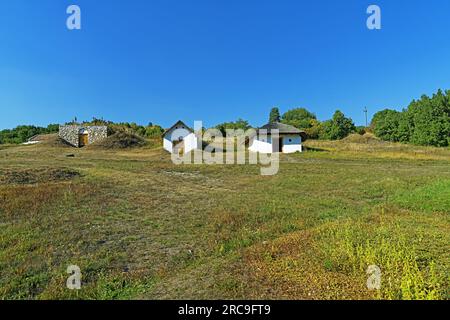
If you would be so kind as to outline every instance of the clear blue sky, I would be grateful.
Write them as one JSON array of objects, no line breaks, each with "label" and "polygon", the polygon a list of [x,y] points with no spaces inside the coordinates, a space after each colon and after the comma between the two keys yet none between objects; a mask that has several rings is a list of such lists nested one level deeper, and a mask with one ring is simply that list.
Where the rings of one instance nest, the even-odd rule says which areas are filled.
[{"label": "clear blue sky", "polygon": [[[371,114],[386,107],[400,109],[423,94],[431,94],[439,88],[450,90],[450,1],[446,0],[341,0],[244,0],[32,0],[8,0],[0,4],[0,128],[10,128],[20,124],[44,125],[69,121],[76,116],[80,120],[89,120],[94,116],[116,121],[131,121],[143,124],[153,122],[168,127],[179,118],[191,123],[198,118],[208,126],[242,117],[255,126],[265,124],[271,106],[279,106],[282,112],[294,107],[307,107],[322,120],[330,118],[337,107],[360,124],[364,123],[363,107],[367,106]],[[69,31],[66,27],[66,7],[75,3],[82,8],[82,31]],[[366,8],[371,4],[378,4],[382,10],[382,31],[369,31],[366,27]]]}]

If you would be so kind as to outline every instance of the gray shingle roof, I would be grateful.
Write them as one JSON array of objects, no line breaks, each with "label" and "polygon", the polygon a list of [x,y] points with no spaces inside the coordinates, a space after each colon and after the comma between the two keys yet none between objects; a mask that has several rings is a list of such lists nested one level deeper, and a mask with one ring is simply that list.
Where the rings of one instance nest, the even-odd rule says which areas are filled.
[{"label": "gray shingle roof", "polygon": [[173,126],[169,128],[164,131],[162,136],[164,136],[170,131],[177,126],[184,126],[185,128],[186,129],[191,132],[194,133],[194,130],[185,124],[183,121],[179,120],[173,125]]},{"label": "gray shingle roof", "polygon": [[280,135],[281,134],[298,134],[305,135],[307,134],[303,131],[293,126],[277,122],[273,122],[275,123],[270,123],[265,125],[257,130],[259,134],[259,130],[267,130],[267,134],[270,134],[271,129],[272,130],[278,130]]}]

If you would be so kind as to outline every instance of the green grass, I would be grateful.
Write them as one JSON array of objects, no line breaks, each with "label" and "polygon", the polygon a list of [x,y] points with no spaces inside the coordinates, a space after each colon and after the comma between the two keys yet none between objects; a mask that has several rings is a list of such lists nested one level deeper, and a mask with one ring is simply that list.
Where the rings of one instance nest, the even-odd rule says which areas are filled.
[{"label": "green grass", "polygon": [[[173,165],[169,155],[155,145],[131,150],[74,149],[45,145],[0,148],[0,299],[195,299],[207,298],[244,299],[448,299],[449,255],[448,251],[449,235],[450,150],[387,144],[380,145],[311,141],[308,145],[316,151],[282,156],[278,176],[262,176],[256,165],[235,166]],[[367,266],[378,264],[383,272],[382,289],[376,292],[366,289]],[[74,264],[82,268],[83,282],[80,292],[66,289],[67,267]],[[61,178],[60,172],[68,171],[80,174]]]},{"label": "green grass", "polygon": [[432,183],[427,185],[416,188],[402,194],[399,194],[394,197],[393,201],[403,207],[419,211],[431,213],[438,211],[446,213],[450,212],[450,180],[446,179],[439,179]]}]

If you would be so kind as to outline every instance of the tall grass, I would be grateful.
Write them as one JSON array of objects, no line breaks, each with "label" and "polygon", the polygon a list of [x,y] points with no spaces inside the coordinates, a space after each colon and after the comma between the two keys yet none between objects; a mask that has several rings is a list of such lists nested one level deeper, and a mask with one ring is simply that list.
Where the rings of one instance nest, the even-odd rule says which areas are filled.
[{"label": "tall grass", "polygon": [[429,300],[445,298],[445,287],[446,277],[444,272],[438,272],[434,261],[421,257],[416,249],[400,231],[398,227],[390,225],[370,226],[362,222],[357,223],[348,221],[332,224],[322,229],[319,236],[328,267],[353,275],[365,282],[368,276],[366,272],[370,265],[377,265],[381,270],[381,289],[375,292],[375,297],[381,299]]}]

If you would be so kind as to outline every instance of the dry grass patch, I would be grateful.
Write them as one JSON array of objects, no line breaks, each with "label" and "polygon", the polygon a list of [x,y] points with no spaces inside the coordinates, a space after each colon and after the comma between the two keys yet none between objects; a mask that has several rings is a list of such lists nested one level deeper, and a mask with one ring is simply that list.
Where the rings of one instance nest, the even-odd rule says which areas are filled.
[{"label": "dry grass patch", "polygon": [[322,299],[366,299],[372,296],[364,287],[364,283],[359,282],[356,278],[337,271],[328,270],[327,265],[323,263],[323,258],[311,232],[299,231],[279,238],[273,241],[263,243],[248,249],[243,256],[243,263],[239,264],[239,271],[244,276],[240,279],[249,285],[244,292],[245,296],[254,299],[305,299],[309,300]]},{"label": "dry grass patch", "polygon": [[58,148],[73,148],[73,146],[71,145],[66,141],[61,138],[60,138],[58,134],[50,134],[46,135],[40,135],[38,140],[40,141],[40,145],[47,147]]},{"label": "dry grass patch", "polygon": [[382,141],[371,134],[366,134],[362,136],[357,134],[353,134],[344,139],[335,141],[321,140],[307,140],[304,144],[307,149],[316,150],[329,151],[340,155],[366,157],[368,156],[380,158],[405,159],[418,160],[450,160],[450,148],[442,148],[418,146]]},{"label": "dry grass patch", "polygon": [[42,168],[24,169],[0,169],[0,183],[5,184],[15,184],[22,185],[29,184],[44,183],[64,181],[70,180],[80,176],[79,172],[71,169],[63,168],[56,168],[40,167]]},{"label": "dry grass patch", "polygon": [[105,150],[112,149],[128,149],[133,148],[142,147],[147,145],[147,141],[139,136],[130,133],[122,132],[118,132],[103,140],[92,144],[86,147],[88,148],[107,149]]}]

